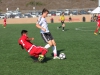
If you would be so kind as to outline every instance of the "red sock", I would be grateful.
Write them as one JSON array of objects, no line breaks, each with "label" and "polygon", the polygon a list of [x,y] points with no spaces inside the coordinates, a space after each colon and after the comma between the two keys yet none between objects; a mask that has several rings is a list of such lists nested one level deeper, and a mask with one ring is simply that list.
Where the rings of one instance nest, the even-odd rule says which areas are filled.
[{"label": "red sock", "polygon": [[6,27],[6,24],[4,24],[4,27]]},{"label": "red sock", "polygon": [[47,52],[47,50],[43,50],[42,52],[42,56],[43,54],[45,56]]},{"label": "red sock", "polygon": [[37,58],[38,58],[39,55],[34,53],[35,54],[33,54],[29,56],[33,56]]},{"label": "red sock", "polygon": [[56,54],[54,54],[54,57],[58,55]]},{"label": "red sock", "polygon": [[95,32],[96,34],[98,31],[98,29],[96,29]]}]

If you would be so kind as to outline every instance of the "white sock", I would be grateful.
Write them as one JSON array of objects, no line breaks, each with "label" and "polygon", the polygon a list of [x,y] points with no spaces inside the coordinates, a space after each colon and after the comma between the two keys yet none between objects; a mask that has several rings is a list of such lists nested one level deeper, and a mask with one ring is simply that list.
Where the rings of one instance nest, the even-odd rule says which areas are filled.
[{"label": "white sock", "polygon": [[48,44],[46,44],[44,48],[48,49],[49,47],[50,49],[50,45]]},{"label": "white sock", "polygon": [[52,46],[53,50],[54,57],[55,56],[57,56],[57,51],[56,46]]}]

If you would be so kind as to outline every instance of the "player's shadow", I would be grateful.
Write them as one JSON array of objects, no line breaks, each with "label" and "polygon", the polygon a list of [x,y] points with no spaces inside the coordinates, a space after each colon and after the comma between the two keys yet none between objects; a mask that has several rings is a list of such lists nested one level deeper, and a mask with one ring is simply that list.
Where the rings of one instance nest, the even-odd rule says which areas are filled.
[{"label": "player's shadow", "polygon": [[[66,49],[59,49],[61,50],[57,50],[57,55],[58,57],[60,53]],[[51,54],[53,56],[54,56],[52,52]]]},{"label": "player's shadow", "polygon": [[[53,53],[51,53],[51,57],[46,57],[44,60],[44,62],[46,62],[53,59],[53,55],[54,57]],[[58,57],[60,53],[66,49],[59,49],[61,50],[57,50],[57,55]]]},{"label": "player's shadow", "polygon": [[[52,60],[54,55],[52,54],[54,53],[51,53],[51,57],[45,57],[44,61],[42,62],[45,63],[46,63],[50,60]],[[57,50],[57,55],[58,57],[60,53],[66,49],[59,49],[61,50]],[[38,60],[38,59],[32,56],[30,56],[34,61]]]},{"label": "player's shadow", "polygon": [[32,56],[28,56],[34,60],[36,60],[38,59]]},{"label": "player's shadow", "polygon": [[[47,61],[52,60],[52,57],[45,57],[45,58],[42,63],[47,63]],[[34,60],[32,61],[37,62],[38,59],[32,56],[29,56]]]},{"label": "player's shadow", "polygon": [[52,57],[46,57],[44,60],[45,64],[46,63],[50,60],[52,60]]},{"label": "player's shadow", "polygon": [[[51,53],[51,57],[46,57],[44,60],[44,62],[46,62],[53,59],[53,55],[54,57],[53,53]],[[57,50],[57,55],[58,57],[60,53],[66,49],[59,49],[61,50]]]},{"label": "player's shadow", "polygon": [[65,29],[65,31],[68,31],[70,29]]}]

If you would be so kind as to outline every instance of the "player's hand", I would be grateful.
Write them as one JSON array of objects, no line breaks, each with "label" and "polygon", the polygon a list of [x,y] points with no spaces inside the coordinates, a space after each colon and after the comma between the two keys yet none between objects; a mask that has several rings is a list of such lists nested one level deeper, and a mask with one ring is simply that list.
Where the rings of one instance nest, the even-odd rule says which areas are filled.
[{"label": "player's hand", "polygon": [[31,38],[31,40],[34,40],[34,38]]},{"label": "player's hand", "polygon": [[46,29],[44,28],[41,29],[45,32],[46,32]]}]

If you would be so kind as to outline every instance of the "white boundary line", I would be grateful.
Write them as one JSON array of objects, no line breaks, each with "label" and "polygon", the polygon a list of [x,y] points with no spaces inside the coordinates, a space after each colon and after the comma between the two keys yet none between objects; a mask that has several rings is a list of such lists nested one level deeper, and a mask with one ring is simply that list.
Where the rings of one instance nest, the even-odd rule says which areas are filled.
[{"label": "white boundary line", "polygon": [[92,28],[90,27],[77,27],[79,28],[75,28],[75,30],[86,31],[95,31],[93,30],[85,30],[85,28]]}]

